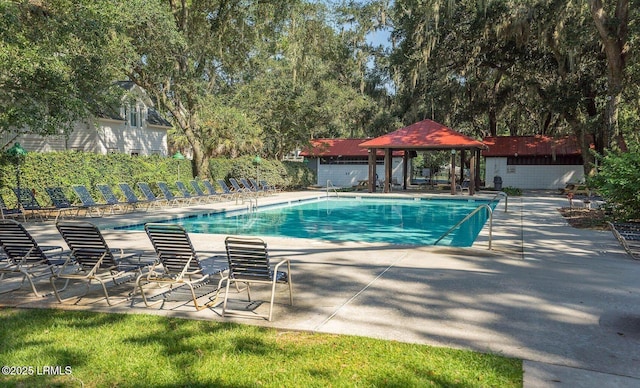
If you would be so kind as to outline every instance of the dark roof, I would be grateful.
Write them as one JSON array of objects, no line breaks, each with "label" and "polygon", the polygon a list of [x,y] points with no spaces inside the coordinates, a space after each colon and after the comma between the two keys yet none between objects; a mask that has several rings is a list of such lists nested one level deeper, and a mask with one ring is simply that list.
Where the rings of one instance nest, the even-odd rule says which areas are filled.
[{"label": "dark roof", "polygon": [[364,142],[360,144],[361,147],[370,148],[420,149],[430,149],[434,150],[455,149],[484,148],[484,144],[481,142],[434,121],[428,119],[413,124],[390,133]]},{"label": "dark roof", "polygon": [[[152,107],[147,107],[147,123],[151,125],[163,126],[168,127],[172,127],[172,124],[167,120],[157,111]],[[108,106],[106,107],[102,107],[100,111],[96,113],[97,117],[121,121],[125,121],[126,119],[120,115],[120,107]],[[135,83],[131,81],[117,81],[116,84],[127,91],[131,91],[135,85]]]},{"label": "dark roof", "polygon": [[488,137],[483,140],[489,149],[482,151],[482,155],[486,157],[502,157],[518,155],[523,156],[565,155],[581,155],[582,152],[576,136],[549,137],[547,136],[536,135],[534,136],[510,136]]},{"label": "dark roof", "polygon": [[[368,149],[360,147],[360,144],[367,139],[315,139],[311,141],[311,147],[306,149],[301,152],[301,156],[312,157],[337,157],[341,156],[346,157],[368,157]],[[394,152],[393,156],[402,156],[403,152]],[[378,156],[383,156],[384,152],[381,150],[376,152]]]}]

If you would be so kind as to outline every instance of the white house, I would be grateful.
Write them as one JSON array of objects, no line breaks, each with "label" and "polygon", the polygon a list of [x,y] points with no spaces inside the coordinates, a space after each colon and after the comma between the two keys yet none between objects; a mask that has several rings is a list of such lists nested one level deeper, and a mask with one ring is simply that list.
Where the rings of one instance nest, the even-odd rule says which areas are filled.
[{"label": "white house", "polygon": [[74,130],[67,134],[44,136],[29,134],[21,134],[16,137],[16,133],[7,133],[2,136],[2,144],[8,144],[17,141],[28,151],[43,152],[74,150],[104,154],[111,153],[124,153],[132,155],[145,155],[158,154],[164,156],[168,156],[167,131],[173,126],[155,110],[151,100],[143,89],[129,81],[122,81],[117,84],[128,91],[122,99],[122,106],[109,110],[104,110],[112,112],[98,114],[82,122],[75,123]]},{"label": "white house", "polygon": [[[368,139],[316,139],[311,141],[311,147],[301,152],[308,167],[316,173],[318,186],[326,188],[328,180],[335,187],[351,187],[361,185],[368,180],[368,149],[359,146]],[[403,173],[402,168],[402,159],[403,151],[397,151],[393,153],[392,181],[402,182]],[[376,169],[379,180],[384,178],[384,153],[381,149],[377,154]]]},{"label": "white house", "polygon": [[511,187],[523,189],[557,189],[564,188],[568,182],[576,183],[584,180],[583,160],[580,146],[575,136],[552,137],[538,136],[519,136],[487,137],[483,141],[489,148],[481,152],[485,159],[485,181],[487,187],[494,187],[501,183],[501,187]]}]

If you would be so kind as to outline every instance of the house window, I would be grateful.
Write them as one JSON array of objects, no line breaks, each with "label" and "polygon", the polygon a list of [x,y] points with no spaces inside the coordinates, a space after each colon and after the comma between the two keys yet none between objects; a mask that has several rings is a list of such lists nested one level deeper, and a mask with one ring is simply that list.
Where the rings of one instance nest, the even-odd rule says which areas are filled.
[{"label": "house window", "polygon": [[132,151],[131,149],[130,155],[133,156],[140,156],[141,152],[141,150],[137,149],[133,149]]},{"label": "house window", "polygon": [[118,148],[110,147],[106,149],[108,154],[113,154],[118,153]]},{"label": "house window", "polygon": [[131,127],[138,127],[138,107],[136,106],[132,108],[131,108],[129,112],[129,120]]}]

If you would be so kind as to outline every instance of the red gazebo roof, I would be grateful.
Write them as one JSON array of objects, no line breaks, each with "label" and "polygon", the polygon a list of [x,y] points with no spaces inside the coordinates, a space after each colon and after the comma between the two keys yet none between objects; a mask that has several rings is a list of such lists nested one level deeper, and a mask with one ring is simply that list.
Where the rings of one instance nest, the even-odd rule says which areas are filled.
[{"label": "red gazebo roof", "polygon": [[450,128],[431,120],[426,119],[382,136],[361,143],[359,147],[373,148],[414,149],[430,149],[434,150],[453,149],[468,149],[475,148],[482,149],[487,147],[482,142],[457,132]]}]

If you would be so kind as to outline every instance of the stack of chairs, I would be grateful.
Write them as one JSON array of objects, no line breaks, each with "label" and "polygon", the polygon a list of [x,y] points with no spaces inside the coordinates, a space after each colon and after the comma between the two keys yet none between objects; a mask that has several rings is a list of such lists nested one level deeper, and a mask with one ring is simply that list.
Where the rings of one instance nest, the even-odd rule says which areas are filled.
[{"label": "stack of chairs", "polygon": [[640,260],[640,223],[634,223],[630,222],[624,223],[616,223],[608,222],[609,227],[615,237],[621,244],[625,250],[633,259]]}]

